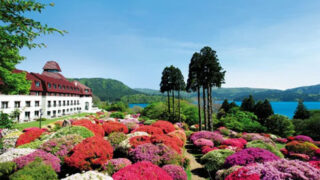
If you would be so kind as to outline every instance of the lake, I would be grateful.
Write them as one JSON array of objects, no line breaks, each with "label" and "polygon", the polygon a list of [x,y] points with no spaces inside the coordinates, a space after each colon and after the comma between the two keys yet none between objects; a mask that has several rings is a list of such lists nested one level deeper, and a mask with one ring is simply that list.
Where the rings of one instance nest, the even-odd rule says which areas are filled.
[{"label": "lake", "polygon": [[[271,102],[271,104],[275,114],[279,114],[287,116],[290,118],[292,118],[296,109],[298,102]],[[304,102],[304,104],[307,108],[309,110],[316,109],[320,109],[320,102]],[[131,108],[135,106],[139,106],[143,108],[144,108],[149,104],[129,104],[130,109]],[[241,104],[241,102],[236,102],[236,104],[240,106]],[[215,103],[223,103],[219,101]]]}]

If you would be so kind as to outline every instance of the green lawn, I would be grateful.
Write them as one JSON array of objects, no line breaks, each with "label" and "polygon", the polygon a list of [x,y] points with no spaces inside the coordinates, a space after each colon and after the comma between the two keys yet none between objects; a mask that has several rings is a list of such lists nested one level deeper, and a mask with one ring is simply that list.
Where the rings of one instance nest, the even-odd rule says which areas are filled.
[{"label": "green lawn", "polygon": [[[79,113],[81,114],[77,114],[65,116],[52,119],[51,119],[44,121],[41,122],[42,126],[52,123],[59,120],[71,119],[73,118],[84,117],[84,116],[92,114],[93,113]],[[33,122],[29,122],[23,123],[15,124],[13,128],[20,129],[18,130],[23,130],[24,128],[35,127],[39,127],[39,121],[31,121]]]}]

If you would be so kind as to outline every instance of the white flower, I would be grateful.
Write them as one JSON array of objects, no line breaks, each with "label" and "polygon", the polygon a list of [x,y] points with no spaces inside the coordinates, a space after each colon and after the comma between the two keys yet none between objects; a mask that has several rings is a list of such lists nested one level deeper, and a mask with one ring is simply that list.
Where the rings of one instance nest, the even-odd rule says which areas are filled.
[{"label": "white flower", "polygon": [[35,150],[36,149],[26,148],[23,148],[19,149],[11,149],[4,153],[5,154],[0,155],[0,161],[1,163],[4,162],[12,161],[17,158],[23,156],[27,155],[34,152]]},{"label": "white flower", "polygon": [[88,172],[81,173],[77,173],[70,176],[62,179],[63,180],[111,180],[114,179],[107,174],[104,174],[99,172],[93,171],[86,171]]}]

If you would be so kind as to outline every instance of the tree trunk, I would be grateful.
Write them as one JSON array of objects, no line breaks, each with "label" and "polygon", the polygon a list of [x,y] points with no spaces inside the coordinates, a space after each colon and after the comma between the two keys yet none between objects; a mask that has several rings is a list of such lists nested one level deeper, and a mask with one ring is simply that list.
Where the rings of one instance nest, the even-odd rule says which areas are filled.
[{"label": "tree trunk", "polygon": [[[171,112],[170,107],[170,98],[169,91],[167,91],[168,101],[168,109],[169,115],[170,117]],[[170,119],[171,118],[169,118],[169,119]]]},{"label": "tree trunk", "polygon": [[173,97],[173,122],[175,122],[175,102],[174,89],[172,92],[172,97],[173,95],[172,99]]},{"label": "tree trunk", "polygon": [[203,107],[204,121],[205,129],[206,131],[208,127],[207,126],[207,122],[208,124],[207,119],[207,112],[206,108],[207,110],[206,105],[206,88],[207,87],[203,86]]},{"label": "tree trunk", "polygon": [[202,129],[202,125],[201,114],[201,107],[200,102],[201,104],[200,99],[200,88],[199,85],[197,89],[198,101],[198,115],[199,127],[199,131],[203,130]]},{"label": "tree trunk", "polygon": [[181,115],[180,102],[180,90],[178,90],[178,109],[179,115],[178,119],[179,117],[179,122],[181,122]]},{"label": "tree trunk", "polygon": [[211,131],[213,131],[213,126],[212,111],[213,113],[212,106],[212,88],[210,85],[208,88],[208,113],[209,129]]}]

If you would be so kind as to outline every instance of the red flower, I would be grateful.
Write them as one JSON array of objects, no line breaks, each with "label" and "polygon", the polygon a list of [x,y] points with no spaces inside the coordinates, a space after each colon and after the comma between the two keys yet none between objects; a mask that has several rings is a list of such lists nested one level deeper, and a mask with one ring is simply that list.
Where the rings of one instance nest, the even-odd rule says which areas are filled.
[{"label": "red flower", "polygon": [[247,143],[247,141],[245,139],[241,138],[236,138],[232,139],[227,139],[225,140],[220,144],[225,145],[236,147],[240,149],[243,149],[244,147]]},{"label": "red flower", "polygon": [[102,126],[106,134],[109,134],[113,132],[122,132],[126,134],[128,133],[128,129],[127,126],[126,126],[123,124],[118,122],[108,121],[104,123],[103,124]]},{"label": "red flower", "polygon": [[19,136],[19,137],[16,143],[16,147],[20,146],[21,145],[29,143],[37,139],[41,136],[44,131],[42,129],[36,128],[37,129],[32,129],[27,131]]},{"label": "red flower", "polygon": [[69,156],[65,158],[65,162],[68,166],[81,170],[90,170],[94,168],[95,167],[100,167],[104,164],[109,160],[112,159],[113,153],[113,149],[110,143],[102,138],[102,137],[97,136],[93,136],[85,139],[79,144],[74,147],[71,151]]},{"label": "red flower", "polygon": [[132,148],[135,148],[140,145],[148,143],[151,143],[150,138],[149,136],[137,136],[133,137],[129,139],[129,143],[130,143]]},{"label": "red flower", "polygon": [[85,119],[81,119],[83,120],[77,120],[72,123],[72,125],[82,126],[85,127],[91,131],[96,135],[94,136],[99,136],[103,137],[105,133],[101,125],[95,124],[91,122],[92,121]]},{"label": "red flower", "polygon": [[238,169],[239,170],[233,172],[227,176],[225,180],[260,180],[260,175],[258,174],[247,174],[248,170],[244,168],[242,168]]},{"label": "red flower", "polygon": [[161,130],[162,128],[163,133],[167,134],[173,131],[175,131],[175,128],[173,124],[167,121],[160,120],[156,122],[151,125],[151,126],[160,128]]},{"label": "red flower", "polygon": [[162,143],[178,152],[180,154],[181,154],[181,150],[184,144],[183,141],[182,141],[178,138],[174,136],[162,135],[154,135],[152,136],[151,137],[151,141],[153,144]]},{"label": "red flower", "polygon": [[310,164],[314,167],[320,170],[320,161],[310,161],[309,164]]},{"label": "red flower", "polygon": [[148,125],[143,125],[133,131],[134,132],[142,131],[143,132],[147,132],[149,134],[154,135],[159,134],[163,134],[162,128],[161,130],[160,128]]}]

